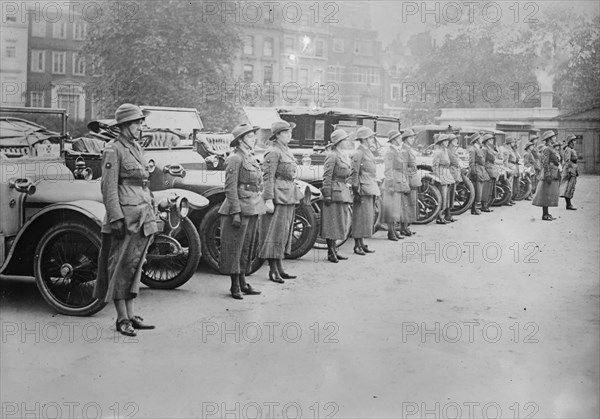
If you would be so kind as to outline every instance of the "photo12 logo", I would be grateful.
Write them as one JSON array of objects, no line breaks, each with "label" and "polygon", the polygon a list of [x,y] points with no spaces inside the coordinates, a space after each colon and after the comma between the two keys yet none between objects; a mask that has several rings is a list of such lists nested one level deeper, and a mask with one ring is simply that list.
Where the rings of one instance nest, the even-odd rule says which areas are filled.
[{"label": "photo12 logo", "polygon": [[230,323],[202,322],[201,327],[202,343],[208,343],[212,340],[216,340],[222,343],[257,343],[262,342],[273,343],[277,341],[282,341],[288,343],[296,343],[303,339],[308,339],[315,343],[339,343],[339,339],[336,336],[339,331],[339,324],[334,322],[326,322],[323,324],[315,322],[304,328],[300,323],[294,322],[288,322],[284,323],[276,322],[265,322],[261,323],[253,322],[242,323],[238,322]]},{"label": "photo12 logo", "polygon": [[277,21],[283,21],[287,23],[298,23],[302,21],[318,23],[338,23],[337,16],[339,9],[339,5],[335,2],[326,1],[322,2],[269,1],[258,2],[250,1],[203,1],[202,8],[202,22],[207,23],[209,16],[218,16],[223,23],[229,22],[242,23],[256,23],[263,21],[270,23]]},{"label": "photo12 logo", "polygon": [[214,418],[241,418],[245,419],[276,418],[302,418],[306,417],[327,419],[335,417],[339,410],[339,405],[334,402],[316,402],[312,403],[308,406],[304,406],[297,402],[247,402],[243,403],[237,402],[233,403],[219,402],[202,402],[202,412],[201,417],[205,419]]},{"label": "photo12 logo", "polygon": [[478,402],[466,401],[461,403],[455,402],[449,402],[443,403],[437,402],[433,403],[419,402],[403,402],[401,418],[406,419],[443,418],[441,419],[473,419],[477,418],[492,419],[507,418],[522,419],[534,418],[539,411],[539,407],[537,403],[533,402],[515,402],[507,406],[503,407],[500,403],[492,401],[488,402]]},{"label": "photo12 logo", "polygon": [[514,343],[540,343],[536,336],[539,331],[539,325],[534,322],[527,322],[523,324],[515,322],[507,326],[500,325],[499,323],[493,322],[482,323],[474,321],[454,321],[452,322],[423,322],[419,323],[413,322],[402,322],[402,342],[407,343],[410,341],[415,341],[421,343],[474,343],[477,341],[482,341],[488,343],[497,343],[502,340]]},{"label": "photo12 logo", "polygon": [[31,403],[25,402],[17,402],[3,401],[1,405],[1,417],[6,419],[13,418],[17,419],[32,418],[52,419],[101,418],[134,418],[139,411],[138,403],[128,402],[121,404],[117,402],[113,403],[109,406],[102,406],[100,403],[92,401],[88,402],[72,402],[66,401],[56,402],[52,401]]},{"label": "photo12 logo", "polygon": [[421,23],[457,23],[461,21],[472,23],[479,18],[488,23],[497,23],[503,20],[508,21],[512,20],[516,23],[538,23],[537,15],[539,8],[538,2],[506,1],[487,1],[483,2],[473,1],[423,1],[419,2],[409,1],[402,1],[402,23],[416,20]]}]

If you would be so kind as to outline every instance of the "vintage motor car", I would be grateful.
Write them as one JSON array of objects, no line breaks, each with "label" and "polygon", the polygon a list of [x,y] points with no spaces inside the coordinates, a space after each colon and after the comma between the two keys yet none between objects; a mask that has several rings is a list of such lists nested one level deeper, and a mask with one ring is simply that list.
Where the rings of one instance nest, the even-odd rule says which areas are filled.
[{"label": "vintage motor car", "polygon": [[[192,108],[171,108],[148,106],[141,106],[146,118],[140,142],[143,146],[152,171],[150,178],[150,190],[157,191],[166,188],[177,188],[195,192],[201,194],[208,199],[209,205],[201,210],[192,212],[189,218],[199,233],[203,260],[215,271],[219,271],[220,241],[220,216],[217,211],[225,198],[224,189],[224,174],[222,169],[225,153],[214,153],[215,148],[226,143],[228,152],[231,134],[203,132],[203,125],[197,110]],[[304,256],[313,246],[317,232],[316,216],[309,205],[301,205],[297,208],[294,223],[292,253],[287,257],[296,258]],[[303,182],[298,182],[310,199],[319,199],[321,193]],[[109,130],[110,122],[105,121],[97,134],[108,137],[115,134]],[[203,146],[209,147],[212,158],[205,158],[196,151]],[[252,265],[251,272],[258,270],[264,262],[255,256]]]},{"label": "vintage motor car", "polygon": [[[44,299],[49,305],[62,314],[80,316],[93,315],[105,306],[104,300],[92,298],[97,270],[98,256],[101,240],[100,227],[105,215],[99,180],[90,177],[85,170],[77,175],[65,165],[64,144],[68,139],[66,128],[67,115],[65,110],[33,108],[9,108],[1,107],[0,115],[0,279],[34,279]],[[152,277],[155,264],[160,266],[182,258],[182,254],[173,251],[176,241],[168,235],[170,231],[177,230],[190,209],[190,204],[184,194],[190,195],[187,191],[168,190],[154,195],[161,232],[155,235],[153,247],[165,247],[164,242],[169,244],[170,254],[149,253],[143,269],[143,277]],[[59,132],[50,131],[38,124],[22,119],[23,115],[32,115],[37,119],[60,118],[62,126]],[[197,206],[199,197],[189,196]]]}]

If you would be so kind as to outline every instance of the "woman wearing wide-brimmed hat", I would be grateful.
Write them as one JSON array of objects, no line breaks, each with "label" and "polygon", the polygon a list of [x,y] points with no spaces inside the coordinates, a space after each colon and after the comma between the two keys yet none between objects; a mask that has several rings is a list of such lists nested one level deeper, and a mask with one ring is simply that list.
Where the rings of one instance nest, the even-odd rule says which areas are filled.
[{"label": "woman wearing wide-brimmed hat", "polygon": [[526,200],[532,200],[533,188],[533,184],[536,179],[536,170],[537,162],[532,152],[536,145],[532,142],[528,142],[524,147],[524,151],[523,160],[526,171],[530,174],[532,185],[532,192],[530,192],[529,196],[525,197]]},{"label": "woman wearing wide-brimmed hat", "polygon": [[285,283],[284,279],[292,279],[297,276],[286,273],[283,267],[283,258],[291,252],[292,237],[295,207],[302,199],[303,195],[294,182],[297,172],[296,160],[288,146],[292,138],[292,131],[296,125],[285,121],[275,121],[271,127],[270,146],[264,157],[263,168],[264,189],[263,194],[267,211],[262,217],[260,225],[260,248],[259,257],[268,261],[269,265],[269,280],[278,283]]},{"label": "woman wearing wide-brimmed hat", "polygon": [[402,169],[408,178],[410,192],[401,197],[407,201],[403,207],[404,212],[400,230],[401,235],[410,236],[417,234],[409,228],[410,224],[415,223],[418,218],[418,189],[422,186],[421,179],[417,171],[416,155],[412,148],[416,137],[415,132],[410,128],[403,131],[401,135],[402,144],[400,150],[400,160],[405,163]]},{"label": "woman wearing wide-brimmed hat", "polygon": [[456,183],[450,169],[450,160],[447,149],[450,137],[446,134],[439,134],[435,142],[435,148],[433,154],[433,161],[432,165],[434,174],[438,177],[440,184],[440,191],[442,195],[442,207],[440,212],[436,221],[437,224],[448,224],[444,217],[446,211],[449,207],[449,185]]},{"label": "woman wearing wide-brimmed hat", "polygon": [[519,166],[519,161],[520,157],[518,154],[517,149],[518,143],[514,137],[508,137],[505,142],[504,153],[504,164],[507,170],[507,183],[510,190],[510,198],[505,205],[512,206],[516,204],[515,198],[519,191],[519,179],[520,175]]},{"label": "woman wearing wide-brimmed hat", "polygon": [[353,250],[355,254],[362,255],[375,252],[364,243],[364,238],[368,238],[372,236],[373,232],[375,198],[381,194],[376,179],[376,166],[375,157],[370,149],[371,141],[375,137],[375,133],[368,127],[362,126],[357,129],[355,140],[360,143],[358,147],[352,155],[352,163],[351,182],[354,198],[352,217],[352,235],[355,241]]},{"label": "woman wearing wide-brimmed hat", "polygon": [[351,173],[351,160],[341,149],[342,145],[348,142],[348,133],[342,129],[337,129],[332,132],[329,146],[330,150],[326,156],[324,164],[324,168],[322,193],[324,198],[321,219],[321,237],[326,239],[328,250],[328,261],[335,263],[348,258],[338,253],[335,244],[335,240],[345,240],[348,233],[348,224],[350,220],[350,205],[353,200],[351,191],[347,184]]},{"label": "woman wearing wide-brimmed hat", "polygon": [[566,204],[566,210],[575,210],[577,208],[572,205],[571,200],[573,198],[578,176],[579,174],[577,164],[578,157],[574,148],[577,137],[574,135],[570,135],[566,138],[565,143],[563,157],[564,165],[561,178],[560,189],[560,196],[565,198]]},{"label": "woman wearing wide-brimmed hat", "polygon": [[471,214],[476,215],[482,214],[478,208],[479,203],[483,212],[490,212],[487,207],[487,196],[483,193],[489,189],[490,177],[485,166],[485,152],[481,147],[481,135],[477,133],[473,133],[468,139],[471,146],[469,153],[469,159],[470,175],[475,191],[475,197],[471,209]]},{"label": "woman wearing wide-brimmed hat", "polygon": [[549,130],[543,133],[542,139],[545,144],[541,154],[542,171],[538,183],[538,187],[531,205],[542,207],[543,211],[542,220],[551,221],[555,219],[548,211],[548,207],[557,207],[559,198],[560,164],[560,155],[553,147],[556,135],[553,131]]},{"label": "woman wearing wide-brimmed hat", "polygon": [[234,149],[225,162],[225,199],[219,210],[221,217],[221,241],[219,266],[221,273],[230,275],[231,279],[230,295],[235,299],[243,299],[242,293],[249,295],[256,295],[261,293],[246,282],[245,276],[250,267],[258,232],[259,216],[265,213],[265,205],[261,194],[262,184],[262,172],[259,164],[252,154],[256,141],[255,132],[260,128],[249,124],[240,124],[232,130],[233,139],[230,144]]},{"label": "woman wearing wide-brimmed hat", "polygon": [[497,165],[503,161],[499,157],[499,153],[495,146],[494,141],[495,138],[493,134],[489,133],[485,133],[481,136],[480,140],[484,154],[485,162],[485,169],[489,177],[489,181],[483,183],[482,204],[482,212],[494,212],[490,207],[495,199],[496,195],[496,185],[499,174]]},{"label": "woman wearing wide-brimmed hat", "polygon": [[153,198],[148,186],[149,170],[142,149],[136,141],[139,137],[142,121],[146,118],[138,106],[131,104],[122,104],[115,112],[116,123],[120,132],[118,138],[108,143],[103,153],[101,186],[103,201],[106,208],[106,214],[101,230],[103,234],[98,266],[98,278],[94,291],[94,297],[113,301],[117,312],[116,329],[123,335],[136,336],[136,329],[153,329],[155,326],[143,324],[143,319],[135,314],[133,301],[138,295],[141,279],[142,265],[153,235],[158,231],[154,213]]},{"label": "woman wearing wide-brimmed hat", "polygon": [[532,196],[536,192],[538,181],[541,171],[541,162],[540,155],[538,151],[538,146],[539,138],[537,134],[533,134],[529,139],[528,145],[531,144],[530,150],[532,161],[532,165],[534,172],[532,178]]},{"label": "woman wearing wide-brimmed hat", "polygon": [[457,153],[458,147],[458,137],[453,134],[449,134],[448,154],[450,161],[450,170],[455,181],[456,182],[449,186],[449,203],[445,213],[445,220],[448,222],[452,222],[456,221],[451,212],[454,206],[456,189],[456,185],[462,181],[462,172],[459,158]]}]

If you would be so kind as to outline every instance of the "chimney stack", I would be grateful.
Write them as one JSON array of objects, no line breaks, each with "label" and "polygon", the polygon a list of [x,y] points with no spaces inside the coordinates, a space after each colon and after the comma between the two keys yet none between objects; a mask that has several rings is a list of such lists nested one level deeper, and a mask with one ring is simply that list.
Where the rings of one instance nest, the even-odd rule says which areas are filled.
[{"label": "chimney stack", "polygon": [[551,91],[542,91],[544,92],[540,92],[541,105],[539,106],[542,108],[552,108],[553,106],[553,92]]}]

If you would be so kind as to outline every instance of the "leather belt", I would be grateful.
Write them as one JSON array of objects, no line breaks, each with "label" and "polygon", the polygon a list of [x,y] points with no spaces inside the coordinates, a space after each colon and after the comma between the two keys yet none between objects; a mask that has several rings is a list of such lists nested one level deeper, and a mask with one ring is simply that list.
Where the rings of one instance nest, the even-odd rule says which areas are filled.
[{"label": "leather belt", "polygon": [[348,178],[335,178],[335,177],[331,180],[341,182],[343,183],[346,183],[346,179]]},{"label": "leather belt", "polygon": [[148,180],[146,179],[129,179],[125,178],[127,179],[119,179],[119,183],[120,185],[129,186],[139,187],[144,188],[144,189],[148,187]]},{"label": "leather belt", "polygon": [[279,175],[275,176],[275,179],[281,179],[285,181],[294,181],[294,178],[292,177],[288,177],[278,176]]},{"label": "leather belt", "polygon": [[261,192],[261,188],[257,185],[253,184],[246,184],[242,183],[238,185],[238,188],[253,192]]}]

